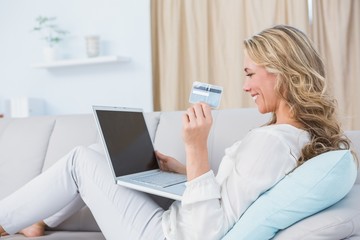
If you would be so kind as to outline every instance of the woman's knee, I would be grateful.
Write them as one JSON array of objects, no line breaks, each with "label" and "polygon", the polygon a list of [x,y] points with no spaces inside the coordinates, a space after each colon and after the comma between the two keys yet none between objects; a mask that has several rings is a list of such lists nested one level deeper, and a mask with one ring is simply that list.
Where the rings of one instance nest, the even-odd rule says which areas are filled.
[{"label": "woman's knee", "polygon": [[100,167],[100,166],[104,167],[104,166],[108,167],[105,160],[105,156],[99,153],[99,152],[85,146],[78,146],[73,149],[72,164],[75,168],[79,170],[83,170],[87,169],[90,171],[94,171]]},{"label": "woman's knee", "polygon": [[78,162],[83,162],[84,160],[87,164],[88,163],[92,161],[99,162],[97,161],[102,161],[104,160],[104,156],[97,151],[94,150],[94,149],[84,146],[78,146],[73,149],[73,159]]}]

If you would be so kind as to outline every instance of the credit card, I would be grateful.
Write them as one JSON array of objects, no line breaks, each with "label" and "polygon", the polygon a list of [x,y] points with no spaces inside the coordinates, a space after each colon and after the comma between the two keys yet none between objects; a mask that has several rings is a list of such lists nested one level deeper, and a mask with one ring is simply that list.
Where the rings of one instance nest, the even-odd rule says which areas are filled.
[{"label": "credit card", "polygon": [[223,90],[223,87],[209,84],[207,83],[197,82],[197,81],[193,83],[189,99],[189,102],[194,104],[195,103],[202,102],[207,103],[210,107],[215,109],[219,107]]}]

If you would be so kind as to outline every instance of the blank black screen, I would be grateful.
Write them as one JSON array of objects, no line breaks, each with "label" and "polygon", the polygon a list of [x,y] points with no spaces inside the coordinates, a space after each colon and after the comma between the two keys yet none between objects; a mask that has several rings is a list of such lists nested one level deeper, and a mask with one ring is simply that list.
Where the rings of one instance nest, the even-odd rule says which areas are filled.
[{"label": "blank black screen", "polygon": [[104,139],[114,170],[116,177],[158,168],[158,166],[154,152],[153,145],[146,126],[143,114],[142,112],[107,110],[96,110],[99,123]]}]

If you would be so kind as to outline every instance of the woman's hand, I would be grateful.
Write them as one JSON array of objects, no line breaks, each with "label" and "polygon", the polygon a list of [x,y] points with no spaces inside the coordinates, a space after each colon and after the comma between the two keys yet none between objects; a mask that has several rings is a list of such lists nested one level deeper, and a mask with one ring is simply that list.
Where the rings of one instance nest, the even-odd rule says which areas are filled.
[{"label": "woman's hand", "polygon": [[159,161],[159,165],[161,170],[165,171],[178,173],[187,175],[186,174],[186,166],[181,163],[174,158],[171,157],[163,154],[157,151],[155,153],[157,158]]},{"label": "woman's hand", "polygon": [[187,176],[189,181],[209,171],[210,167],[208,160],[208,156],[207,141],[210,130],[212,125],[212,120],[211,109],[208,104],[202,103],[198,103],[189,108],[186,112],[183,117],[183,138],[185,146],[186,155],[187,161],[186,168],[187,172]]}]

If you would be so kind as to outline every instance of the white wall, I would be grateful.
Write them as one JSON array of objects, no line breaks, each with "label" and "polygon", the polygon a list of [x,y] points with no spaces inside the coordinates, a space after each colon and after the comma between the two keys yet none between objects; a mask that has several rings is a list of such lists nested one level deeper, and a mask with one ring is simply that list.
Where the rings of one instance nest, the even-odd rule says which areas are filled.
[{"label": "white wall", "polygon": [[[91,113],[91,105],[112,105],[142,108],[146,111],[152,111],[153,107],[152,97],[150,23],[150,0],[8,0],[0,0],[0,99],[2,103],[11,98],[24,96],[44,99],[46,103],[46,115],[81,113]],[[123,55],[131,58],[131,62],[124,64],[115,64],[95,65],[60,68],[51,70],[32,68],[32,64],[42,62],[42,48],[44,44],[37,34],[30,31],[35,25],[35,18],[40,15],[57,17],[57,22],[60,27],[70,32],[63,43],[59,46],[62,58],[86,58],[84,35],[98,33],[101,37],[101,55]],[[0,111],[7,113],[5,106]]]}]

